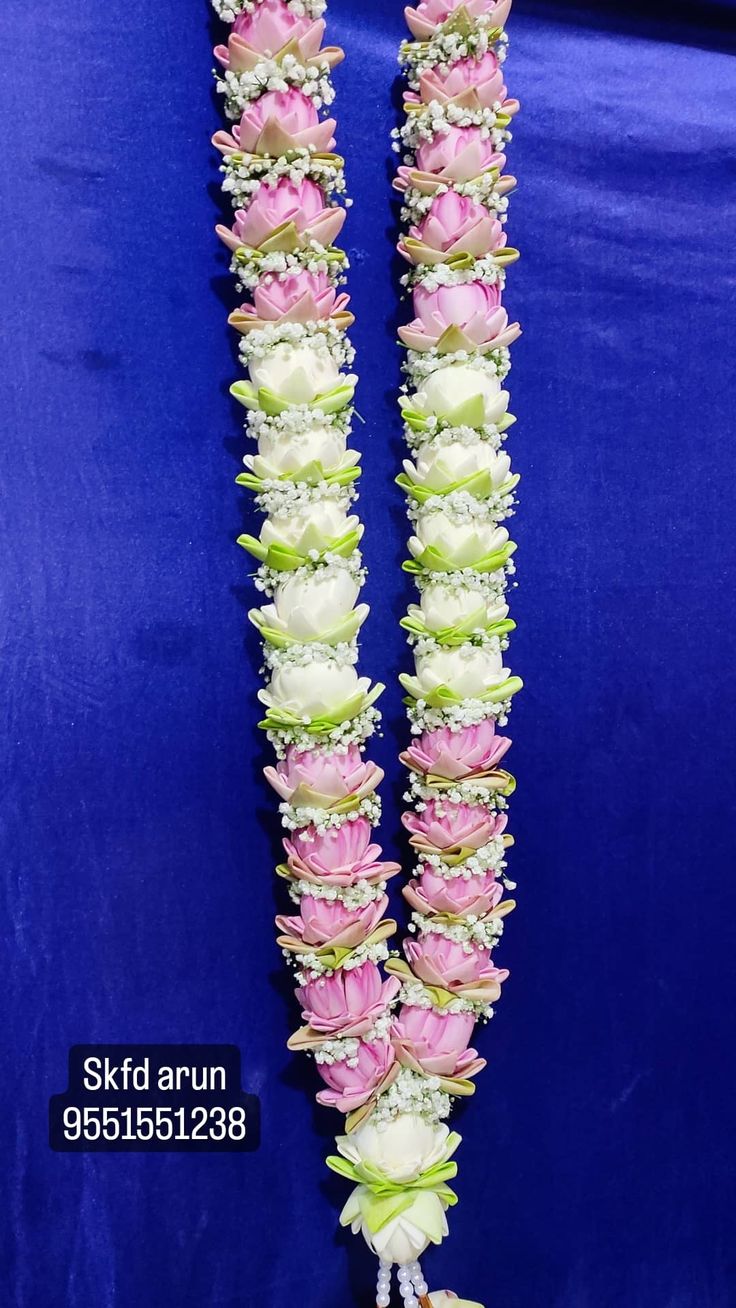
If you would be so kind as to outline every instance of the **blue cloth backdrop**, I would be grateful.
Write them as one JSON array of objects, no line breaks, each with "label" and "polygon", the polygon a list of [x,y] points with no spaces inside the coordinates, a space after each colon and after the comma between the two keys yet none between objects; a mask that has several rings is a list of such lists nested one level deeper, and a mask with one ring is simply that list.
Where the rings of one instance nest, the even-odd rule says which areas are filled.
[{"label": "blue cloth backdrop", "polygon": [[[235,301],[213,228],[218,216],[210,47],[219,31],[204,0],[4,1],[0,25],[1,220],[3,276],[2,609],[4,953],[2,1302],[20,1308],[368,1308],[375,1267],[363,1244],[335,1231],[346,1185],[323,1167],[338,1118],[314,1106],[314,1069],[284,1048],[297,1014],[275,938],[277,807],[259,772],[269,756],[257,731],[258,643],[244,616],[253,596],[246,557],[232,543],[252,510],[233,482],[244,447],[227,387],[237,370],[225,309]],[[500,955],[513,974],[481,1047],[490,1065],[456,1122],[464,1137],[451,1239],[425,1262],[431,1279],[496,1308],[729,1308],[735,1304],[732,1143],[734,506],[733,384],[735,76],[727,7],[573,9],[522,1],[512,19],[508,85],[524,104],[509,159],[521,182],[508,229],[524,260],[511,271],[507,305],[525,324],[510,382],[517,423],[509,445],[522,480],[513,667],[527,682],[513,714],[517,899]],[[389,184],[397,47],[404,30],[399,0],[330,0],[330,34],[349,54],[337,75],[339,134],[355,202],[346,228],[359,357],[369,618],[362,650],[362,671],[387,681],[385,731],[374,752],[386,769],[382,836],[390,857],[402,852],[399,750],[406,733],[396,675],[408,663],[397,621],[410,595],[400,564],[407,527],[394,477],[399,467],[396,216]],[[247,1087],[263,1096],[263,1147],[252,1156],[56,1156],[46,1145],[47,1097],[65,1087],[67,1047],[78,1041],[230,1041],[242,1046]]]}]

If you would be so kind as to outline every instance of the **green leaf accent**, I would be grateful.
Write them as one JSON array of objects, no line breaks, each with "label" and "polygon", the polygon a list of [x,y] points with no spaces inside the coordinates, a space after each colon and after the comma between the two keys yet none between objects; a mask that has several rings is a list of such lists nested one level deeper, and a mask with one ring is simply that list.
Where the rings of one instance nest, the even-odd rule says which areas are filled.
[{"label": "green leaf accent", "polygon": [[431,630],[420,620],[407,615],[400,620],[400,626],[415,635],[433,638],[441,645],[450,646],[466,644],[478,630],[482,630],[489,636],[502,636],[516,629],[515,621],[508,618],[491,623],[483,627],[473,614],[464,622],[435,631]]},{"label": "green leaf accent", "polygon": [[499,487],[494,488],[491,476],[488,470],[482,470],[449,484],[441,489],[434,489],[412,481],[408,473],[402,473],[395,479],[396,483],[410,496],[419,503],[424,503],[433,496],[445,496],[457,491],[466,491],[479,500],[485,500],[493,495],[504,496],[510,494],[520,482],[520,474],[515,474]]},{"label": "green leaf accent", "polygon": [[[398,1183],[390,1180],[377,1167],[365,1160],[355,1163],[333,1154],[325,1160],[331,1170],[353,1182],[359,1187],[351,1197],[359,1204],[362,1220],[372,1235],[409,1208],[414,1208],[418,1197],[428,1192],[437,1196],[443,1209],[457,1204],[457,1194],[445,1183],[457,1175],[457,1164],[450,1160],[435,1164],[411,1182]],[[447,1141],[450,1154],[458,1147],[461,1137],[452,1132]],[[436,1218],[428,1211],[418,1215],[420,1225],[423,1216],[428,1218],[433,1232],[437,1229]]]},{"label": "green leaf accent", "polygon": [[[326,471],[318,461],[313,461],[297,470],[272,479],[284,484],[296,484],[317,485],[323,482],[329,485],[347,486],[359,478],[362,470],[357,466],[351,466],[333,471]],[[235,480],[237,484],[257,493],[262,493],[264,486],[264,480],[251,473],[245,472],[238,475]]]},{"label": "green leaf accent", "polygon": [[354,530],[339,538],[326,542],[318,552],[318,558],[313,560],[309,553],[301,554],[292,547],[278,542],[265,547],[260,540],[246,533],[237,538],[237,543],[264,564],[275,571],[283,572],[291,571],[308,564],[317,564],[323,561],[326,554],[333,554],[347,558],[353,553],[360,541],[360,531]]},{"label": "green leaf accent", "polygon": [[401,569],[413,575],[420,575],[424,572],[453,572],[468,567],[482,573],[492,573],[503,567],[517,548],[514,542],[509,541],[502,547],[471,563],[460,564],[448,559],[434,546],[426,547],[418,559],[414,558],[404,561]]},{"label": "green leaf accent", "polygon": [[[448,686],[442,685],[429,692],[414,693],[417,679],[406,673],[401,673],[398,680],[408,693],[403,702],[410,706],[419,698],[431,708],[442,710],[457,707],[466,701],[469,697],[459,695]],[[523,688],[523,682],[519,677],[513,676],[480,695],[471,697],[485,703],[493,703],[506,701]]]},{"label": "green leaf accent", "polygon": [[385,690],[384,683],[376,683],[368,693],[358,692],[341,706],[332,711],[330,717],[322,716],[306,721],[284,709],[268,708],[264,719],[257,724],[260,728],[266,730],[278,730],[300,727],[310,735],[326,737],[340,725],[358,716],[373,704]]}]

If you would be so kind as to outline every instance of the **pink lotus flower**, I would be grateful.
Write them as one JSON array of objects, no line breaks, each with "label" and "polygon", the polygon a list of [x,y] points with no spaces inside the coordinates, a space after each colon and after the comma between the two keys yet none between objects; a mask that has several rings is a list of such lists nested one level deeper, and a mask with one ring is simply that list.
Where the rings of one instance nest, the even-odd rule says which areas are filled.
[{"label": "pink lotus flower", "polygon": [[[426,216],[420,225],[411,227],[408,235],[397,245],[400,252],[408,262],[436,264],[448,262],[461,254],[469,254],[476,258],[501,249],[506,245],[507,238],[501,223],[490,214],[486,207],[451,189],[435,197]],[[497,304],[501,301],[499,289]]]},{"label": "pink lotus flower", "polygon": [[427,245],[440,251],[450,252],[453,248],[480,255],[503,244],[503,230],[499,221],[491,215],[484,205],[453,190],[447,190],[434,198],[422,223],[416,228],[412,228],[412,234]]},{"label": "pink lotus flower", "polygon": [[382,851],[380,845],[371,843],[372,828],[367,818],[360,817],[336,827],[331,827],[320,833],[311,827],[302,830],[283,842],[290,870],[297,878],[338,886],[349,886],[362,879],[370,883],[388,879],[401,870],[398,863],[378,861]]},{"label": "pink lotus flower", "polygon": [[312,21],[306,13],[299,14],[282,0],[261,0],[248,12],[244,12],[237,16],[233,25],[233,31],[251,43],[253,47],[266,54],[271,55],[282,48],[285,43],[303,36],[310,26]]},{"label": "pink lotus flower", "polygon": [[338,900],[331,901],[305,894],[301,899],[299,916],[281,916],[276,917],[276,924],[280,932],[294,940],[317,948],[327,944],[353,949],[363,942],[378,925],[388,905],[388,898],[385,894],[362,908],[349,909]]},{"label": "pink lotus flower", "polygon": [[452,102],[469,109],[490,108],[506,100],[507,91],[497,56],[492,50],[488,50],[479,60],[471,55],[450,65],[447,72],[443,74],[437,67],[423,72],[420,77],[420,96],[405,96],[408,102],[420,100],[426,104],[436,101],[443,105]]},{"label": "pink lotus flower", "polygon": [[484,171],[498,165],[502,156],[497,153],[489,136],[484,134],[480,127],[473,125],[464,127],[452,125],[447,132],[436,134],[431,140],[420,145],[416,153],[416,162],[419,170],[454,181],[467,181],[475,179]]},{"label": "pink lotus flower", "polygon": [[371,1042],[361,1041],[358,1051],[356,1066],[349,1066],[347,1060],[330,1064],[318,1063],[317,1069],[329,1088],[317,1094],[317,1099],[322,1105],[333,1107],[346,1114],[362,1106],[385,1082],[395,1063],[395,1050],[389,1041]]},{"label": "pink lotus flower", "polygon": [[267,92],[249,105],[239,124],[233,127],[232,134],[220,130],[213,136],[212,143],[225,156],[241,152],[276,158],[291,151],[305,148],[323,153],[331,151],[335,144],[333,134],[337,124],[334,119],[320,120],[312,100],[297,88],[292,87],[287,90]]},{"label": "pink lotus flower", "polygon": [[426,731],[413,742],[409,749],[400,756],[405,766],[420,773],[454,780],[458,780],[495,771],[512,744],[511,739],[496,735],[493,719],[488,718],[477,724],[454,731],[446,727],[431,731]]},{"label": "pink lotus flower", "polygon": [[405,940],[404,945],[405,955],[415,975],[428,985],[440,987],[460,996],[492,1002],[499,997],[501,984],[509,975],[507,970],[495,968],[491,961],[490,951],[478,945],[467,945],[451,940],[435,931],[420,935],[417,940]]},{"label": "pink lotus flower", "polygon": [[237,210],[233,230],[218,224],[216,230],[218,235],[231,250],[235,251],[242,247],[259,249],[269,241],[272,249],[282,248],[279,239],[290,249],[294,248],[294,237],[296,233],[297,244],[304,248],[313,240],[326,247],[330,246],[340,232],[345,219],[345,210],[337,206],[325,207],[323,193],[319,186],[307,178],[297,185],[286,178],[280,178],[275,184],[261,183],[247,210]]},{"label": "pink lotus flower", "polygon": [[224,68],[238,74],[254,70],[266,57],[280,63],[286,54],[294,54],[298,62],[305,66],[326,64],[331,68],[342,60],[344,52],[337,47],[320,48],[326,25],[324,19],[312,20],[305,14],[299,15],[280,0],[261,0],[251,12],[239,15],[234,24],[227,46],[219,45],[214,49],[215,57]]},{"label": "pink lotus flower", "polygon": [[422,0],[416,8],[407,7],[404,12],[406,21],[414,37],[418,40],[424,41],[430,39],[436,28],[445,22],[461,5],[472,19],[488,15],[495,27],[503,27],[511,9],[511,0]]},{"label": "pink lotus flower", "polygon": [[373,962],[367,962],[358,967],[347,970],[342,969],[314,978],[296,991],[297,998],[302,1007],[302,1016],[312,1030],[328,1036],[359,1036],[371,1028],[379,1016],[393,1001],[402,983],[396,976],[383,981],[378,967]]},{"label": "pink lotus flower", "polygon": [[443,913],[461,916],[473,914],[481,918],[492,912],[503,896],[503,885],[495,880],[493,869],[471,878],[460,876],[449,879],[438,875],[430,865],[424,864],[421,876],[404,887],[403,894],[412,908],[424,915]]},{"label": "pink lotus flower", "polygon": [[475,1023],[473,1013],[442,1014],[432,1009],[403,1005],[393,1026],[393,1039],[399,1061],[404,1065],[433,1076],[464,1077],[473,1076],[485,1066],[485,1060],[478,1058],[476,1051],[468,1047]]},{"label": "pink lotus flower", "polygon": [[419,308],[419,316],[412,322],[398,329],[402,341],[410,349],[424,351],[436,348],[441,353],[478,349],[487,351],[508,346],[521,334],[519,323],[509,323],[507,313],[502,307],[490,308],[495,288],[484,282],[471,282],[440,287],[430,292],[419,286],[414,290],[415,306]]},{"label": "pink lotus flower", "polygon": [[507,824],[506,814],[491,814],[483,805],[456,804],[449,801],[430,800],[421,812],[407,812],[402,815],[402,822],[411,835],[410,842],[414,848],[423,853],[441,853],[445,858],[457,855],[464,850],[477,850],[504,832]]},{"label": "pink lotus flower", "polygon": [[349,296],[343,293],[338,294],[325,273],[312,273],[304,269],[281,276],[266,275],[254,290],[254,304],[244,304],[230,315],[228,322],[242,333],[262,327],[267,323],[288,321],[304,323],[331,319],[344,330],[354,321],[352,314],[348,312]]},{"label": "pink lotus flower", "polygon": [[266,767],[263,774],[283,800],[295,807],[312,807],[332,810],[345,807],[345,800],[357,801],[374,792],[383,778],[383,771],[373,763],[363,759],[357,746],[350,746],[345,753],[314,750],[300,752],[293,746],[289,746],[284,759],[279,761],[277,767]]}]

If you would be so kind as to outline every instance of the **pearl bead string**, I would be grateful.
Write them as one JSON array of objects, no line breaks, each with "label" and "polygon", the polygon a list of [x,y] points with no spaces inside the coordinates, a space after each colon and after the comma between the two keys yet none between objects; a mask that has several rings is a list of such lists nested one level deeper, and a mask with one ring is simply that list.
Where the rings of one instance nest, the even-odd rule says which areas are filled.
[{"label": "pearl bead string", "polygon": [[[424,1278],[419,1261],[414,1262],[400,1266],[397,1273],[398,1278],[399,1292],[403,1301],[403,1308],[432,1308],[428,1295],[428,1285]],[[376,1308],[390,1308],[391,1298],[391,1288],[392,1266],[388,1261],[380,1260],[377,1285]]]}]

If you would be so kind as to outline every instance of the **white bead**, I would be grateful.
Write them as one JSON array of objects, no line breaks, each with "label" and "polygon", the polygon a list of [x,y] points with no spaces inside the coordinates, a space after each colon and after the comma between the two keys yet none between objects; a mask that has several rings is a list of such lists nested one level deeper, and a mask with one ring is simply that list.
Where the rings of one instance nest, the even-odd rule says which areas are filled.
[{"label": "white bead", "polygon": [[413,1278],[415,1274],[419,1275],[421,1272],[420,1263],[416,1260],[410,1264],[410,1270]]},{"label": "white bead", "polygon": [[377,1295],[376,1303],[378,1308],[390,1308],[390,1295],[382,1292]]},{"label": "white bead", "polygon": [[400,1284],[404,1284],[410,1281],[410,1272],[407,1266],[401,1266],[398,1271],[398,1279]]},{"label": "white bead", "polygon": [[414,1281],[414,1287],[417,1295],[422,1296],[428,1294],[428,1284],[423,1280]]},{"label": "white bead", "polygon": [[392,1264],[389,1260],[381,1259],[379,1261],[379,1265],[382,1270],[387,1270],[390,1272],[392,1268]]},{"label": "white bead", "polygon": [[400,1295],[406,1300],[414,1297],[414,1291],[412,1285],[405,1282],[400,1285]]}]

